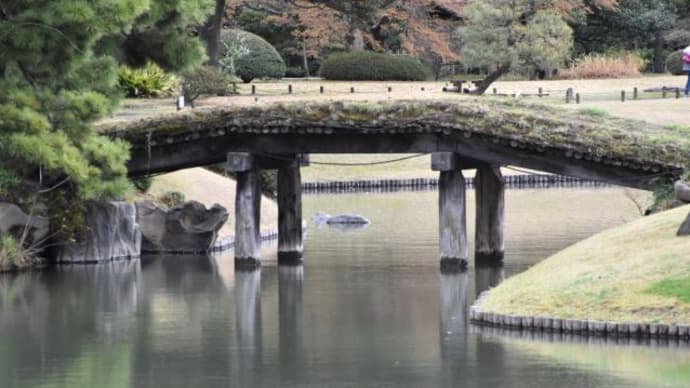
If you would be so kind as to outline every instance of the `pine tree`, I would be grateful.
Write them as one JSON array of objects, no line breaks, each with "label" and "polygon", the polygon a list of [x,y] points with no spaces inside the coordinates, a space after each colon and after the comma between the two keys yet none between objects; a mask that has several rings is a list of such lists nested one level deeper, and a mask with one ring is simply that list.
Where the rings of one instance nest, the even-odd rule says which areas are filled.
[{"label": "pine tree", "polygon": [[[188,23],[204,19],[207,7],[201,1],[125,0],[13,0],[0,2],[0,134],[0,199],[21,203],[38,196],[41,201],[49,203],[54,225],[60,228],[79,213],[74,211],[84,199],[111,199],[123,195],[129,186],[125,164],[129,156],[127,144],[98,135],[91,126],[94,122],[113,112],[121,98],[116,75],[117,59],[139,63],[150,59],[168,68],[179,68],[203,60],[203,46],[184,32]],[[136,55],[127,42],[133,36],[150,38],[144,55]]]},{"label": "pine tree", "polygon": [[144,2],[149,3],[146,11],[137,16],[130,28],[108,35],[97,44],[96,52],[113,55],[120,61],[132,67],[140,67],[151,61],[168,71],[175,71],[184,70],[202,63],[206,58],[206,48],[200,39],[190,33],[203,23],[214,10],[214,2],[210,0],[149,0]]},{"label": "pine tree", "polygon": [[519,0],[475,0],[465,8],[466,25],[458,29],[458,35],[462,42],[460,57],[464,63],[474,66],[492,68],[486,79],[478,85],[477,94],[483,94],[494,81],[504,74],[514,69],[524,69],[553,68],[566,58],[572,45],[572,30],[554,7],[554,3],[547,0],[541,1]]}]

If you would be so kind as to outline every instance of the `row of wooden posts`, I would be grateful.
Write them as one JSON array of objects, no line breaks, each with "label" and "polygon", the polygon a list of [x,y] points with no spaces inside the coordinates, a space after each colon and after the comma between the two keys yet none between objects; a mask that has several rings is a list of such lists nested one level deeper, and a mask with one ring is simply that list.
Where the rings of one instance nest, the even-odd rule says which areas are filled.
[{"label": "row of wooden posts", "polygon": [[[566,104],[574,102],[578,105],[581,101],[580,93],[574,93],[573,88],[567,88],[565,96],[565,100]],[[662,95],[662,99],[667,98],[669,93],[674,94],[676,99],[679,99],[681,96],[681,90],[679,87],[671,88],[662,87],[661,91]],[[624,102],[629,99],[629,95],[628,95],[626,90],[620,90],[620,101]],[[634,87],[632,93],[632,100],[638,100],[639,96],[639,91],[637,87]],[[539,92],[541,95],[541,87]]]},{"label": "row of wooden posts", "polygon": [[[574,92],[573,88],[568,88],[565,92],[565,103],[574,103],[578,104],[582,101],[580,92]],[[669,93],[674,94],[677,99],[681,97],[681,89],[677,87],[675,88],[669,88],[663,87],[661,90],[662,94],[662,98],[667,98]],[[621,90],[620,95],[620,101],[624,102],[629,98],[626,90]],[[543,88],[539,87],[536,96],[543,97],[549,96],[549,94],[544,92]],[[639,91],[637,87],[634,87],[632,93],[632,99],[637,100],[639,96]],[[256,95],[257,91],[257,87],[254,83],[251,87],[251,94]],[[293,85],[288,83],[288,94],[293,94]],[[325,88],[322,84],[319,88],[319,93],[321,94],[325,93]],[[351,94],[356,92],[355,86],[351,86],[349,90]],[[388,94],[392,92],[392,87],[388,85],[387,90]],[[493,94],[498,95],[498,89],[493,87]],[[425,91],[425,87],[420,87],[420,91]]]},{"label": "row of wooden posts", "polygon": [[[257,88],[255,84],[251,85],[251,94],[254,95],[257,93]],[[288,94],[293,94],[293,88],[292,84],[288,84]],[[323,85],[319,87],[319,93],[321,94],[325,93],[325,88]],[[355,93],[355,87],[351,85],[350,89],[350,93]],[[390,93],[392,92],[392,88],[393,87],[389,86],[387,88],[387,92]],[[421,87],[420,89],[421,91],[425,91],[425,87]]]}]

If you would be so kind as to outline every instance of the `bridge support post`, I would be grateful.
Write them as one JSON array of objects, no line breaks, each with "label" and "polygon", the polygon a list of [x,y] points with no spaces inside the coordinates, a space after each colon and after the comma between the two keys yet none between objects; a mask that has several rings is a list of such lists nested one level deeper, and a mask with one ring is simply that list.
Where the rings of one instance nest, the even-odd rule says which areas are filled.
[{"label": "bridge support post", "polygon": [[298,165],[278,169],[278,222],[279,226],[278,243],[278,258],[279,264],[301,264],[303,256],[302,206],[302,195],[300,166]]},{"label": "bridge support post", "polygon": [[476,203],[475,253],[475,263],[485,263],[502,260],[504,255],[504,196],[505,184],[499,167],[485,165],[478,168],[475,179]]},{"label": "bridge support post", "polygon": [[441,262],[441,272],[449,272],[461,270],[466,268],[468,256],[468,247],[466,221],[466,196],[465,179],[462,173],[461,168],[465,161],[455,153],[432,153],[432,170],[440,171],[439,186],[439,242]]},{"label": "bridge support post", "polygon": [[260,177],[252,155],[244,153],[230,153],[228,157],[228,171],[236,174],[235,222],[235,241],[234,245],[235,267],[242,269],[252,269],[260,266],[260,224],[261,190]]},{"label": "bridge support post", "polygon": [[441,265],[441,271],[450,271],[463,269],[467,265],[468,253],[468,248],[466,222],[466,198],[465,179],[460,169],[455,171],[441,171],[439,182],[439,229]]}]

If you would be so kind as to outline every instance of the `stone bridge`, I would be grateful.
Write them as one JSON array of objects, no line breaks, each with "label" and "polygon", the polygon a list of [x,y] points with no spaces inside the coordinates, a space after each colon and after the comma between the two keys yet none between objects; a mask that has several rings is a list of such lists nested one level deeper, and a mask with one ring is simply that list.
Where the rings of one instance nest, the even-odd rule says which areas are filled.
[{"label": "stone bridge", "polygon": [[503,254],[503,207],[504,185],[499,166],[509,165],[643,189],[651,189],[661,181],[674,179],[682,174],[685,161],[689,160],[690,141],[672,130],[640,122],[610,117],[596,113],[565,111],[550,107],[486,99],[465,101],[435,102],[404,101],[371,103],[353,102],[314,102],[200,110],[101,127],[102,133],[128,141],[132,146],[128,169],[132,177],[224,162],[237,179],[235,259],[239,267],[259,265],[259,233],[260,185],[258,170],[278,169],[279,262],[302,262],[301,166],[309,153],[432,153],[432,169],[440,172],[439,188],[440,244],[442,269],[463,266],[469,256],[466,231],[464,169],[477,169],[476,260],[501,258]]}]

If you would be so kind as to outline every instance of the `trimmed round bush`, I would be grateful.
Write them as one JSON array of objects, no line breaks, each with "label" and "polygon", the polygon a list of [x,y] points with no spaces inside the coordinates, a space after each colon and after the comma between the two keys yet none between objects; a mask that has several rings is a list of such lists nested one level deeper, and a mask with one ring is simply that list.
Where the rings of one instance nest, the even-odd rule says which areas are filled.
[{"label": "trimmed round bush", "polygon": [[227,74],[213,67],[207,66],[200,66],[200,67],[188,70],[181,73],[181,88],[186,102],[189,102],[193,106],[196,99],[202,95],[225,95],[235,93],[233,82]]},{"label": "trimmed round bush", "polygon": [[[258,35],[245,31],[235,29],[223,30],[221,36],[221,42],[235,42],[238,40],[243,39],[248,47],[250,53],[243,56],[235,62],[237,76],[244,82],[248,83],[257,78],[280,78],[284,76],[286,69],[285,63],[275,48],[269,43]],[[221,43],[221,47],[226,47]],[[225,53],[221,51],[221,56]]]},{"label": "trimmed round bush", "polygon": [[344,53],[336,53],[325,59],[321,65],[320,71],[321,77],[330,80],[360,80],[383,81],[421,81],[426,79],[428,72],[418,59],[413,57],[378,53],[367,51],[356,51]]},{"label": "trimmed round bush", "polygon": [[674,75],[684,75],[686,71],[683,71],[682,54],[682,49],[669,54],[666,60],[666,67],[667,71]]}]

